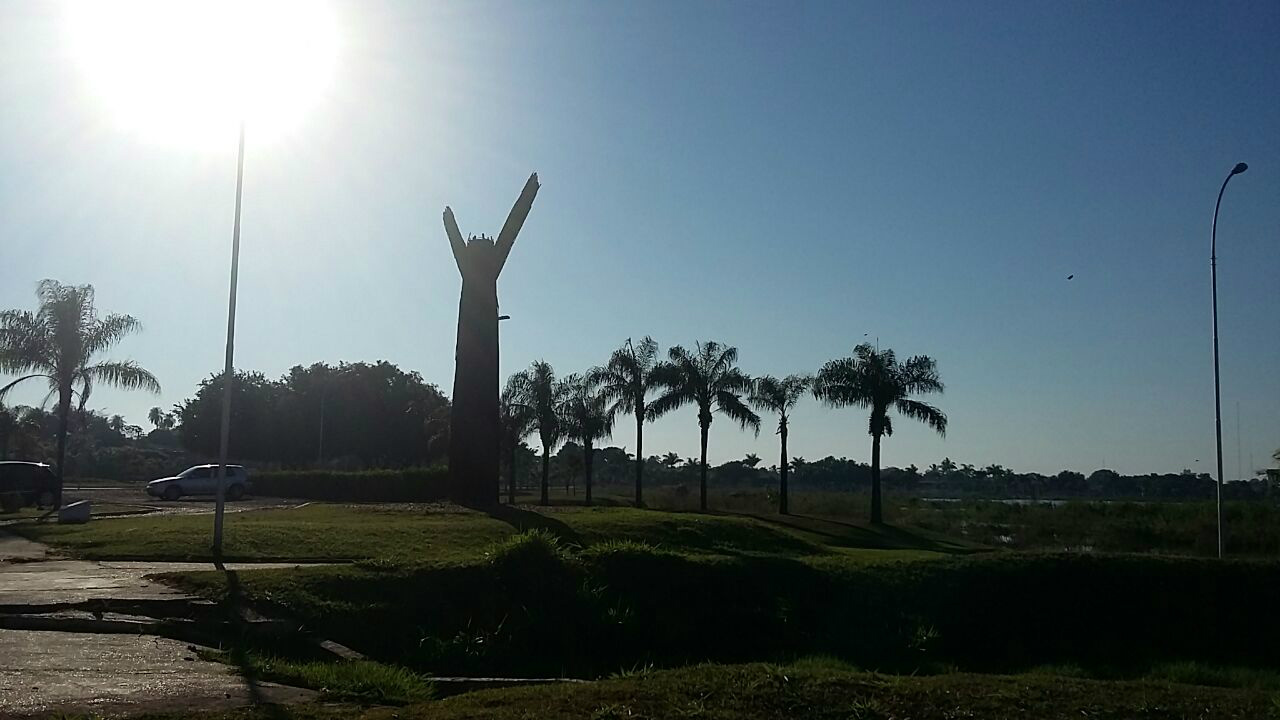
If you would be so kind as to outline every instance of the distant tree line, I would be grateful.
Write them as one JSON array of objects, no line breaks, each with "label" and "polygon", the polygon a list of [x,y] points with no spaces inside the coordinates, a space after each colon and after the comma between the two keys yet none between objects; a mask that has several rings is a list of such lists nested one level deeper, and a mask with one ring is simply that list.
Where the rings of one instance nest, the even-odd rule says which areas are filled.
[{"label": "distant tree line", "polygon": [[[172,430],[156,428],[148,432],[139,426],[128,424],[121,415],[105,415],[93,410],[70,412],[64,462],[66,474],[71,477],[122,480],[150,479],[170,474],[202,459],[179,448],[177,436]],[[36,407],[20,406],[7,407],[0,405],[0,460],[23,460],[56,464],[57,440],[60,424],[57,413]]]},{"label": "distant tree line", "polygon": [[[923,470],[915,466],[883,468],[881,472],[885,493],[930,498],[1178,500],[1205,500],[1215,497],[1216,484],[1208,474],[1191,472],[1122,475],[1106,468],[1087,475],[1068,469],[1055,474],[1018,473],[997,465],[979,468],[945,459]],[[792,490],[870,492],[872,485],[871,464],[834,455],[816,460],[792,457],[789,482]],[[778,464],[764,465],[760,457],[752,453],[743,458],[707,467],[711,484],[729,490],[779,488],[781,472]],[[700,481],[700,458],[669,453],[645,458],[644,475],[651,486],[694,485]],[[635,456],[615,446],[595,449],[595,483],[617,487],[629,483]],[[549,460],[551,486],[563,486],[566,493],[576,491],[584,473],[581,445],[568,441]],[[1280,498],[1280,473],[1261,471],[1257,477],[1244,482],[1227,482],[1224,487],[1224,498],[1235,500]],[[535,467],[539,453],[522,445],[519,457],[518,488],[536,487],[540,479]]]},{"label": "distant tree line", "polygon": [[[229,455],[238,460],[272,464],[284,467],[391,468],[433,464],[443,460],[447,447],[449,401],[434,384],[426,383],[417,372],[406,372],[389,362],[313,364],[308,367],[296,366],[278,380],[269,379],[261,373],[237,371],[232,390],[232,430],[229,441]],[[202,381],[194,396],[176,406],[177,432],[184,448],[211,458],[217,454],[220,438],[223,378],[221,372]]]}]

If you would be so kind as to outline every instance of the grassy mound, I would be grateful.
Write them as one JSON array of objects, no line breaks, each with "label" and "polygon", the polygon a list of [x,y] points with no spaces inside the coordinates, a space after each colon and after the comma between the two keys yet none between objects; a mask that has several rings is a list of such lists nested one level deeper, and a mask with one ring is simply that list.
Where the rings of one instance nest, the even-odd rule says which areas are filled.
[{"label": "grassy mound", "polygon": [[381,659],[427,672],[592,677],[635,666],[781,659],[819,653],[881,670],[934,672],[951,667],[992,671],[1015,671],[1048,663],[1137,668],[1180,660],[1264,666],[1274,662],[1280,624],[1272,609],[1280,604],[1280,563],[1181,559],[1141,556],[989,554],[948,560],[861,565],[826,556],[795,558],[760,556],[686,555],[630,540],[600,543],[576,552],[544,530],[492,545],[480,562],[442,566],[401,565],[385,562],[284,571],[178,574],[167,580],[201,594],[262,606],[268,613],[294,616],[317,631]]}]

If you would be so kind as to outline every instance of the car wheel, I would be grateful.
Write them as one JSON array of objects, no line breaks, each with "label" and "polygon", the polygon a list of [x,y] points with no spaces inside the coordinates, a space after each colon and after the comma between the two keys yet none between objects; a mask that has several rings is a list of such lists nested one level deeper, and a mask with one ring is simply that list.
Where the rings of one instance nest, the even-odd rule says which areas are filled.
[{"label": "car wheel", "polygon": [[237,484],[237,485],[233,485],[228,488],[226,494],[226,498],[231,501],[238,501],[244,496],[244,486]]},{"label": "car wheel", "polygon": [[176,501],[181,497],[182,493],[180,488],[176,486],[168,486],[163,493],[163,499],[171,501]]}]

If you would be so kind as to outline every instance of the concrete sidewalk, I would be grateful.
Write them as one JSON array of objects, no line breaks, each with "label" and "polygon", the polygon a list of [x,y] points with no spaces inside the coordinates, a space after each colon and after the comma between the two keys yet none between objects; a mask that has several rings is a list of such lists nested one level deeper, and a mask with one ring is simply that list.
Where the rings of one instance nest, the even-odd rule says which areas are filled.
[{"label": "concrete sidewalk", "polygon": [[[108,561],[88,561],[58,558],[45,546],[0,530],[0,606],[36,604],[79,603],[91,600],[152,600],[195,599],[185,593],[145,579],[150,574],[176,571],[216,569],[211,563]],[[224,566],[230,570],[290,568],[300,566],[296,563],[229,563]]]},{"label": "concrete sidewalk", "polygon": [[191,648],[183,643],[159,637],[13,630],[0,630],[0,716],[53,714],[64,712],[88,712],[97,715],[173,710],[213,710],[263,703],[297,703],[314,699],[315,692],[269,683],[248,684],[226,665],[199,659]]},{"label": "concrete sidewalk", "polygon": [[[257,703],[298,702],[314,699],[315,692],[267,683],[249,684],[226,665],[198,659],[194,646],[171,639],[147,635],[15,629],[0,629],[0,717],[67,712],[106,714],[197,708],[216,709]],[[215,568],[209,563],[94,562],[61,558],[42,545],[0,530],[0,613],[23,621],[36,613],[46,618],[50,611],[103,600],[107,604],[206,604],[202,600],[146,579],[148,574],[168,571]],[[286,563],[254,564],[229,564],[228,569],[295,567]]]}]

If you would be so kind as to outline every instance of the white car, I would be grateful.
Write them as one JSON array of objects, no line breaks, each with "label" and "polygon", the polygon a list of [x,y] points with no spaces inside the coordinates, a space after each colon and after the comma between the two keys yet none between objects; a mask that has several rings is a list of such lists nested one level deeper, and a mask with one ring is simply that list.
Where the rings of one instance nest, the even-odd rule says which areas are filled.
[{"label": "white car", "polygon": [[[218,480],[218,464],[192,466],[176,476],[152,480],[145,486],[148,495],[169,500],[176,500],[185,495],[216,495]],[[242,465],[226,465],[225,496],[227,500],[240,500],[251,488],[247,471]]]}]

